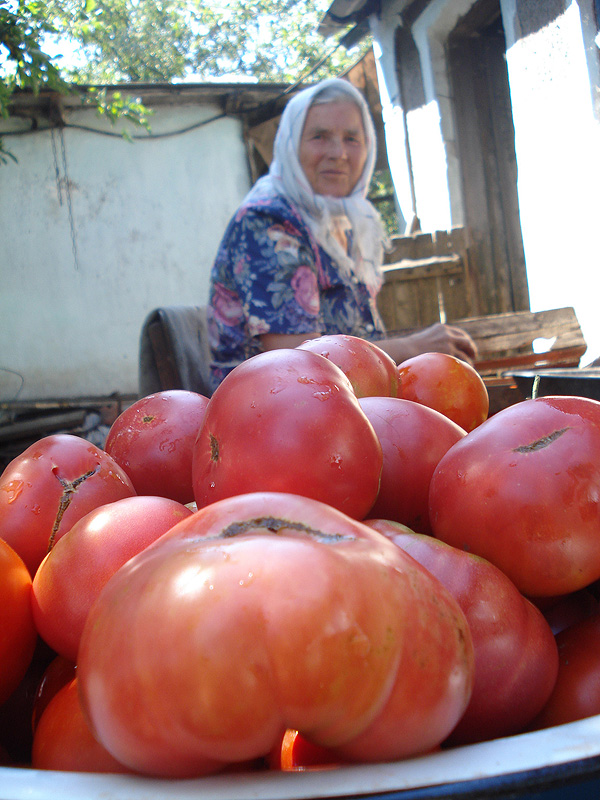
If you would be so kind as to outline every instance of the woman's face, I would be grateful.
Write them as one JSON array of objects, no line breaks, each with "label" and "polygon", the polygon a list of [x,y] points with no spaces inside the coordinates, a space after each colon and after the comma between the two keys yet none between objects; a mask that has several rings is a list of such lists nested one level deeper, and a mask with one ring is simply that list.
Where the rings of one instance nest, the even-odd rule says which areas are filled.
[{"label": "woman's face", "polygon": [[299,160],[305,174],[313,190],[317,194],[338,197],[349,195],[354,188],[363,170],[367,157],[367,144],[360,109],[351,101],[340,100],[311,106],[307,114],[300,142]]}]

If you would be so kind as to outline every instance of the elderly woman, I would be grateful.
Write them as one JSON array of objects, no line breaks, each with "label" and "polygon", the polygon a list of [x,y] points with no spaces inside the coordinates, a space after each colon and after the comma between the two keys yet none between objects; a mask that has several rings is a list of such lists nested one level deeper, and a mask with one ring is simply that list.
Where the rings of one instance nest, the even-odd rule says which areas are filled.
[{"label": "elderly woman", "polygon": [[404,337],[388,337],[375,302],[382,283],[382,266],[385,236],[378,213],[366,197],[375,162],[375,132],[365,99],[348,81],[330,78],[297,94],[285,108],[274,143],[274,157],[269,173],[256,183],[229,224],[212,269],[208,320],[213,361],[211,367],[214,388],[239,362],[264,350],[294,347],[309,338],[339,332],[373,340],[398,363],[421,352],[445,352],[470,361],[475,355],[475,345],[465,332],[455,327],[438,324]]}]

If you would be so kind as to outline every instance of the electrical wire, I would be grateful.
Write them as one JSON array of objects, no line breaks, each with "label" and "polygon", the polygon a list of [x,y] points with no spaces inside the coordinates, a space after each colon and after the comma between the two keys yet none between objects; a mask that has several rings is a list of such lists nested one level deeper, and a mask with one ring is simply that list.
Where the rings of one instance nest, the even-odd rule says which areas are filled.
[{"label": "electrical wire", "polygon": [[[333,48],[320,59],[311,69],[304,73],[293,83],[273,98],[258,104],[245,110],[245,114],[254,114],[269,107],[295,90],[309,78],[329,60],[343,42],[338,41]],[[209,118],[179,129],[159,133],[135,134],[127,134],[127,138],[137,141],[148,141],[182,135],[215,122],[228,116],[227,112],[222,112]],[[109,137],[126,138],[122,132],[102,130],[89,126],[73,123],[65,123],[60,126],[64,129],[74,129]],[[0,138],[12,136],[32,134],[46,132],[46,128],[33,127],[27,130],[0,132]]]},{"label": "electrical wire", "polygon": [[19,396],[24,386],[25,382],[25,377],[19,372],[15,370],[6,367],[0,366],[0,371],[16,376],[19,380],[20,384],[18,388],[14,394],[12,401],[16,400]]}]

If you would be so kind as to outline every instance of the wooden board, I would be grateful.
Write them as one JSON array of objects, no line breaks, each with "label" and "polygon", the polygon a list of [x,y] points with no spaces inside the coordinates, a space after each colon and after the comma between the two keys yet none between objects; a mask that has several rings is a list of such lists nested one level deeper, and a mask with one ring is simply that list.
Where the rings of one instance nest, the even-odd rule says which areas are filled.
[{"label": "wooden board", "polygon": [[424,327],[435,322],[443,322],[468,315],[471,311],[469,282],[464,261],[459,254],[451,254],[414,258],[406,258],[384,266],[385,281],[378,298],[378,307],[388,331],[406,328]]},{"label": "wooden board", "polygon": [[[501,374],[507,370],[522,367],[535,367],[578,366],[587,346],[573,307],[566,307],[535,312],[528,311],[512,312],[456,320],[455,324],[467,331],[476,342],[479,350],[479,358],[476,365],[482,375]],[[533,344],[536,339],[546,346],[542,352],[535,352]]]}]

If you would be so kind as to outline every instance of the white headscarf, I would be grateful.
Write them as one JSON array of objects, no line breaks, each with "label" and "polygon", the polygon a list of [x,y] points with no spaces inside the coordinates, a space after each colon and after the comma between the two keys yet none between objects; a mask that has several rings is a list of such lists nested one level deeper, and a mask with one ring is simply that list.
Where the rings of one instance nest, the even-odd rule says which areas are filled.
[{"label": "white headscarf", "polygon": [[[258,181],[245,199],[245,203],[278,195],[286,197],[300,212],[319,245],[332,257],[342,273],[355,276],[376,292],[382,284],[382,265],[385,235],[379,214],[366,197],[374,167],[376,155],[376,134],[367,104],[361,93],[346,80],[331,78],[323,81],[300,92],[291,99],[284,110],[274,142],[274,157],[268,174]],[[339,198],[315,194],[300,164],[299,157],[300,142],[307,113],[318,94],[333,86],[345,94],[361,111],[367,147],[367,157],[362,173],[350,195]],[[349,257],[334,233],[341,224],[352,229],[352,251]]]}]

